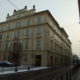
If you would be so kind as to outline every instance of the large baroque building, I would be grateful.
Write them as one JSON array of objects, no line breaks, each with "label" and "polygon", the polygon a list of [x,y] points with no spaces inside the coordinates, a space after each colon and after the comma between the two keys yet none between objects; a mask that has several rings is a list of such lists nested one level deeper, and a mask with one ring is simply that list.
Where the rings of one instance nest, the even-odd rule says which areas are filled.
[{"label": "large baroque building", "polygon": [[39,12],[36,12],[35,6],[33,6],[33,9],[29,10],[28,11],[26,5],[25,8],[20,10],[14,10],[13,15],[9,15],[9,13],[6,18],[6,21],[0,23],[0,61],[7,60],[11,61],[17,64],[18,65],[28,65],[45,66],[63,65],[67,65],[70,64],[71,60],[71,42],[68,38],[68,36],[64,29],[60,27],[56,20],[54,18],[48,10],[43,11]]}]

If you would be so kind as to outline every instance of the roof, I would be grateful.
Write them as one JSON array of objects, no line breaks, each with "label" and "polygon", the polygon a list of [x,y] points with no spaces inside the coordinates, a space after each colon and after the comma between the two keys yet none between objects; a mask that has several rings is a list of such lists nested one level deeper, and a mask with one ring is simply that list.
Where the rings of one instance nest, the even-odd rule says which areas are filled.
[{"label": "roof", "polygon": [[[58,23],[52,15],[49,10],[45,10],[43,11],[37,12],[33,14],[29,15],[25,17],[26,16],[18,18],[19,19],[25,18],[30,16],[34,16],[38,14],[47,13],[50,18],[54,21],[57,26],[55,27],[58,27],[60,31],[64,33],[67,38],[68,36],[68,35],[64,29],[65,28],[61,28]],[[0,24],[5,24],[3,23],[11,22],[9,21],[3,21],[5,22],[1,22]],[[15,19],[11,20],[11,21],[16,20],[18,19]],[[69,41],[71,44],[70,40]],[[24,9],[23,11],[25,11]],[[20,10],[19,9],[19,11],[20,11]]]},{"label": "roof", "polygon": [[61,28],[61,31],[66,35],[64,36],[68,37],[68,35],[64,29],[65,28]]}]

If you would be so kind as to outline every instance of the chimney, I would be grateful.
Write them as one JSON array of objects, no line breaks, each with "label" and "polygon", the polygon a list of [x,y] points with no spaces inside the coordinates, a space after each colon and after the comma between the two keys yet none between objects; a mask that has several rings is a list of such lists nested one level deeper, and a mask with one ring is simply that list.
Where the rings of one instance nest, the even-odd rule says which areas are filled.
[{"label": "chimney", "polygon": [[33,9],[35,10],[35,5],[33,5]]},{"label": "chimney", "polygon": [[16,11],[16,9],[14,9],[14,14]]},{"label": "chimney", "polygon": [[9,17],[9,13],[8,12],[7,17]]},{"label": "chimney", "polygon": [[27,6],[25,6],[24,9],[27,9]]}]

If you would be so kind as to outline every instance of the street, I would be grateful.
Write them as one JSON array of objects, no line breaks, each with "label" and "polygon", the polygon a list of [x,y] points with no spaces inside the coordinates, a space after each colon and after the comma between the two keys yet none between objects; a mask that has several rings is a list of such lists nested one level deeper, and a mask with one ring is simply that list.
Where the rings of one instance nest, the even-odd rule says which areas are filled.
[{"label": "street", "polygon": [[80,80],[80,67],[79,69],[74,75],[72,78],[72,80]]}]

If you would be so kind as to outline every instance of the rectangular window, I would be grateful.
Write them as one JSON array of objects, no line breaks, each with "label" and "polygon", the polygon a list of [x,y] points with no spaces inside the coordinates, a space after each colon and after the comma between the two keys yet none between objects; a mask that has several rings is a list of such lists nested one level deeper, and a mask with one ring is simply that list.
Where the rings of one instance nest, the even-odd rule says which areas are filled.
[{"label": "rectangular window", "polygon": [[6,39],[9,39],[9,33],[10,32],[6,33]]},{"label": "rectangular window", "polygon": [[32,23],[32,19],[27,19],[26,25],[31,25]]},{"label": "rectangular window", "polygon": [[8,50],[9,42],[10,41],[6,41],[5,44],[5,51],[7,51]]},{"label": "rectangular window", "polygon": [[15,27],[17,28],[21,27],[21,21],[20,23],[19,21],[15,23]]},{"label": "rectangular window", "polygon": [[31,29],[26,29],[25,32],[25,36],[26,38],[31,36]]},{"label": "rectangular window", "polygon": [[24,55],[24,61],[27,61],[27,55]]},{"label": "rectangular window", "polygon": [[53,50],[53,41],[51,39],[51,50]]},{"label": "rectangular window", "polygon": [[2,41],[1,46],[1,51],[4,51],[5,49],[5,41]]},{"label": "rectangular window", "polygon": [[25,40],[21,40],[21,42],[23,50],[25,49]]},{"label": "rectangular window", "polygon": [[3,35],[2,39],[5,40],[6,38],[6,33],[3,33]]},{"label": "rectangular window", "polygon": [[16,31],[15,33],[14,31],[14,38],[19,38],[20,36],[20,31]]},{"label": "rectangular window", "polygon": [[5,26],[0,26],[0,32],[3,31],[3,27]]},{"label": "rectangular window", "polygon": [[24,47],[23,44],[23,40],[20,40],[19,43],[19,50],[20,48],[23,52]]},{"label": "rectangular window", "polygon": [[12,30],[10,33],[9,31],[9,39],[13,39],[14,34],[13,34]]},{"label": "rectangular window", "polygon": [[10,27],[12,29],[16,28],[15,27],[15,22],[11,22]]},{"label": "rectangular window", "polygon": [[43,31],[42,27],[36,27],[36,35],[42,36],[41,35]]},{"label": "rectangular window", "polygon": [[2,34],[0,34],[0,40],[2,40]]},{"label": "rectangular window", "polygon": [[41,49],[41,40],[38,39],[37,41],[36,39],[36,43],[35,48],[37,49]]},{"label": "rectangular window", "polygon": [[38,16],[37,19],[37,23],[41,23],[44,22],[44,18],[42,16]]},{"label": "rectangular window", "polygon": [[2,42],[0,40],[0,52],[1,50],[1,44]]},{"label": "rectangular window", "polygon": [[29,40],[25,40],[25,49],[29,49]]},{"label": "rectangular window", "polygon": [[10,28],[10,24],[7,24],[4,28],[6,29],[4,30],[9,30]]},{"label": "rectangular window", "polygon": [[9,41],[8,48],[9,49],[11,49],[11,41]]},{"label": "rectangular window", "polygon": [[2,30],[2,26],[0,26],[0,33]]},{"label": "rectangular window", "polygon": [[1,25],[0,27],[0,33],[1,31]]}]

